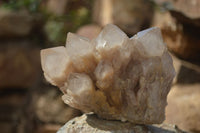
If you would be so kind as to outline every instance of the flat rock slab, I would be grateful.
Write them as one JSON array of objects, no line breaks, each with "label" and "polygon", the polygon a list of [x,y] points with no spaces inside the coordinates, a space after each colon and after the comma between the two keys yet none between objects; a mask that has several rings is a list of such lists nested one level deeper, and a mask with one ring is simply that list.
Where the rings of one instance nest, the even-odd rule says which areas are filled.
[{"label": "flat rock slab", "polygon": [[85,114],[80,117],[77,117],[71,120],[64,125],[57,133],[186,133],[182,131],[175,126],[169,125],[152,125],[154,126],[148,125],[141,125],[133,124],[129,122],[113,121],[104,120],[97,117],[96,115],[92,114]]},{"label": "flat rock slab", "polygon": [[165,123],[169,123],[178,125],[181,129],[185,129],[184,130],[193,132],[198,133],[200,132],[200,108],[200,104],[199,100],[200,94],[200,84],[198,83],[195,84],[178,84],[173,86],[168,96],[168,104],[166,108],[166,118]]}]

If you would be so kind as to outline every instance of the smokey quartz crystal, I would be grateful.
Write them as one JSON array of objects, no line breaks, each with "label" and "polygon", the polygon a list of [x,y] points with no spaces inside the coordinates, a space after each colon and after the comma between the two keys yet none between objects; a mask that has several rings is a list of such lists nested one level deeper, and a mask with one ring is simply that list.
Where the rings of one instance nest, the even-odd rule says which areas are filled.
[{"label": "smokey quartz crystal", "polygon": [[115,25],[110,24],[104,27],[104,28],[96,39],[92,40],[69,32],[67,36],[66,46],[55,47],[41,50],[41,59],[42,67],[46,80],[52,84],[59,87],[64,94],[62,98],[64,102],[70,106],[80,110],[86,113],[93,112],[99,117],[105,119],[127,121],[139,124],[155,124],[162,123],[165,118],[165,114],[164,111],[167,104],[166,99],[171,86],[172,81],[175,75],[172,59],[163,41],[160,29],[155,27],[142,31],[130,38]]}]

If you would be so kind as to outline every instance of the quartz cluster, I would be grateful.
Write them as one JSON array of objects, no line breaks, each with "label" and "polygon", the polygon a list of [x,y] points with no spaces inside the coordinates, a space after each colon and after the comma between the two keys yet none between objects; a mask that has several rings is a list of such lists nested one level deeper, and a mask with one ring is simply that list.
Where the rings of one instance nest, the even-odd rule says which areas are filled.
[{"label": "quartz cluster", "polygon": [[41,59],[42,67],[46,80],[52,84],[58,86],[64,94],[62,98],[65,103],[86,113],[93,112],[98,115],[98,117],[110,120],[116,120],[127,121],[139,124],[149,124],[162,123],[165,117],[164,112],[166,104],[166,98],[175,74],[171,56],[170,56],[164,43],[159,28],[151,28],[140,32],[130,38],[115,25],[108,24],[94,40],[90,40],[87,38],[70,33],[67,36],[66,46],[55,47],[41,50]]}]

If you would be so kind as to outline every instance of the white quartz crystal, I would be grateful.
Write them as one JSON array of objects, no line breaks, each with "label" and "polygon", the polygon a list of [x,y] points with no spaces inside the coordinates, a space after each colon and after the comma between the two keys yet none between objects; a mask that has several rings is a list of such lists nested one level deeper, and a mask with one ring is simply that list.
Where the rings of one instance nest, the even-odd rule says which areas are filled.
[{"label": "white quartz crystal", "polygon": [[66,80],[69,73],[73,71],[73,68],[72,63],[68,55],[67,54],[66,48],[62,46],[58,47],[57,47],[45,49],[41,51],[41,60],[42,68],[45,73],[44,74],[46,79],[54,85],[60,86],[64,85],[63,84]]},{"label": "white quartz crystal", "polygon": [[148,56],[161,56],[163,53],[165,48],[162,37],[160,32],[161,32],[158,28],[154,27],[137,33],[137,35],[136,35],[131,39],[135,40],[134,39],[141,43],[141,45],[142,45],[144,49],[146,54],[148,54]]},{"label": "white quartz crystal", "polygon": [[175,75],[174,68],[172,64],[172,60],[163,41],[161,33],[158,28],[151,28],[140,32],[131,38],[129,39],[126,34],[114,25],[109,24],[105,27],[96,39],[92,40],[70,33],[68,33],[66,47],[59,47],[41,50],[42,67],[46,78],[51,84],[59,86],[64,94],[62,97],[65,103],[77,109],[79,109],[87,113],[89,112],[93,112],[102,118],[114,120],[129,121],[133,123],[143,124],[162,123],[165,117],[164,112],[166,104],[166,99],[173,79]]}]

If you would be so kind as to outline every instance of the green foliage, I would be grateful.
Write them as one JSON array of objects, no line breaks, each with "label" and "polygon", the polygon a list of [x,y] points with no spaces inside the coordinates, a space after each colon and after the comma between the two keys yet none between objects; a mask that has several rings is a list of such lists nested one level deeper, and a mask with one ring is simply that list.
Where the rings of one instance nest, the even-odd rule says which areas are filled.
[{"label": "green foliage", "polygon": [[50,14],[49,14],[47,22],[45,27],[45,31],[48,38],[51,43],[59,45],[64,44],[65,44],[66,38],[67,31],[68,32],[76,32],[77,29],[81,26],[87,24],[91,22],[91,15],[88,9],[84,7],[81,7],[81,8],[74,10],[69,11],[66,15],[61,16],[57,16]]},{"label": "green foliage", "polygon": [[67,17],[67,19],[71,21],[73,24],[73,26],[71,30],[74,31],[76,31],[78,27],[83,26],[81,25],[87,24],[91,22],[91,17],[90,13],[87,8],[83,7],[77,10],[72,10]]},{"label": "green foliage", "polygon": [[3,3],[1,7],[6,8],[12,10],[26,9],[31,12],[38,12],[39,10],[39,6],[42,0],[9,0],[9,2],[5,3]]},{"label": "green foliage", "polygon": [[90,2],[94,0],[72,0],[70,4],[70,1],[69,4],[65,14],[61,15],[56,15],[52,13],[48,12],[48,10],[46,10],[45,6],[40,6],[47,3],[44,2],[46,1],[38,0],[9,0],[6,2],[2,2],[1,8],[5,8],[13,11],[26,10],[30,12],[31,13],[37,13],[43,15],[42,19],[43,19],[45,23],[44,27],[44,31],[48,39],[48,44],[55,44],[59,45],[64,44],[66,40],[66,36],[67,32],[76,32],[77,29],[81,26],[87,24],[91,22],[91,11],[92,2]]},{"label": "green foliage", "polygon": [[82,8],[78,10],[78,13],[79,20],[76,21],[82,20],[81,23],[79,23],[79,26],[83,24],[83,23],[86,24],[84,23],[89,23],[90,21],[90,13],[92,13],[87,10],[89,9],[83,8]]},{"label": "green foliage", "polygon": [[66,28],[64,22],[60,21],[50,20],[48,21],[47,22],[45,26],[45,31],[49,41],[52,43],[53,43],[53,45],[57,44],[58,45],[62,45],[57,43],[61,43],[64,44],[66,37]]}]

